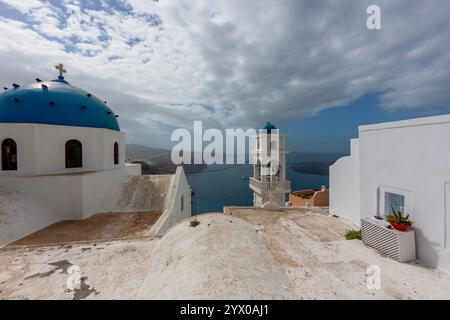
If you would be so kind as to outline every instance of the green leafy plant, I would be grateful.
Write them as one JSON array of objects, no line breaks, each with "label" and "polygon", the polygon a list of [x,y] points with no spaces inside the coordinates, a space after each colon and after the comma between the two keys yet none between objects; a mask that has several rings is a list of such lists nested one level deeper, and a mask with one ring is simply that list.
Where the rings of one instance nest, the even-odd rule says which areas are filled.
[{"label": "green leafy plant", "polygon": [[413,222],[409,220],[409,214],[405,215],[404,214],[402,211],[397,211],[397,213],[393,207],[392,210],[393,213],[387,217],[387,221],[393,223],[395,223],[405,225],[412,225],[413,223]]},{"label": "green leafy plant", "polygon": [[351,240],[356,239],[361,240],[362,238],[361,230],[348,230],[345,235],[345,237],[347,240]]},{"label": "green leafy plant", "polygon": [[196,219],[191,221],[190,220],[190,225],[191,227],[195,227],[199,225],[200,223],[200,221]]}]

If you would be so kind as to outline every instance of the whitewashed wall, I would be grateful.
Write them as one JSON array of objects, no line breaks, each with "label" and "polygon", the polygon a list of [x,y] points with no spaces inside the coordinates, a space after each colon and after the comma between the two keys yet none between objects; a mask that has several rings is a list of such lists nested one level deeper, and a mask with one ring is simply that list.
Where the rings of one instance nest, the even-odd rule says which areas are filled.
[{"label": "whitewashed wall", "polygon": [[[124,133],[108,129],[36,124],[1,124],[0,125],[0,144],[4,139],[11,138],[16,142],[18,151],[18,171],[0,171],[0,175],[21,175],[25,176],[34,175],[56,174],[61,173],[105,170],[117,167],[123,166],[125,162],[125,156]],[[79,140],[82,144],[82,149],[83,167],[66,169],[65,166],[65,143],[72,139]],[[114,166],[114,157],[113,150],[114,142],[118,142],[119,146],[119,164]]]},{"label": "whitewashed wall", "polygon": [[51,175],[26,177],[20,176],[0,176],[0,244],[8,243],[60,220],[85,218],[100,211],[105,207],[112,207],[116,204],[117,198],[111,196],[111,186],[115,186],[124,181],[130,176],[142,174],[140,165],[126,165],[126,166],[103,171],[64,175]]},{"label": "whitewashed wall", "polygon": [[[428,265],[442,267],[450,271],[450,115],[438,116],[364,126],[359,127],[360,208],[361,216],[373,216],[379,213],[384,214],[384,209],[382,205],[383,193],[389,191],[405,195],[407,200],[406,209],[415,223],[417,254],[418,258]],[[337,166],[332,166],[330,178],[330,190],[342,186],[347,178],[349,168],[345,166],[341,168],[338,161]],[[351,212],[353,203],[348,201],[337,204],[336,197],[341,193],[337,192],[330,200],[330,209],[334,206],[341,212]]]},{"label": "whitewashed wall", "polygon": [[47,225],[60,220],[59,213],[49,206],[49,204],[35,197],[27,192],[13,189],[3,190],[5,189],[0,189],[0,247],[5,244],[18,239],[23,236],[38,230]]},{"label": "whitewashed wall", "polygon": [[[163,235],[173,226],[182,220],[191,217],[191,190],[182,166],[178,166],[175,174],[172,180],[168,193],[166,208],[161,217],[157,222],[152,229],[152,234],[157,235]],[[183,209],[181,204],[183,197]]]},{"label": "whitewashed wall", "polygon": [[[122,192],[121,187],[131,176],[141,176],[141,166],[138,164],[126,164],[124,167],[94,172],[82,175],[81,186],[82,204],[81,217],[77,218],[86,218],[95,213],[115,211]],[[131,210],[135,212],[140,210]]]},{"label": "whitewashed wall", "polygon": [[419,259],[432,266],[441,266],[450,270],[450,215],[445,203],[450,204],[450,199],[446,193],[446,187],[450,182],[450,115],[445,115],[376,125],[364,126],[360,127],[360,150],[361,172],[361,211],[363,216],[375,215],[379,210],[380,189],[390,188],[405,192],[409,200],[407,204],[411,215],[416,233],[417,254]]},{"label": "whitewashed wall", "polygon": [[358,139],[351,139],[350,155],[339,159],[330,167],[330,187],[329,194],[330,200],[329,208],[331,214],[346,218],[357,225],[360,225],[360,205],[359,160],[359,150]]}]

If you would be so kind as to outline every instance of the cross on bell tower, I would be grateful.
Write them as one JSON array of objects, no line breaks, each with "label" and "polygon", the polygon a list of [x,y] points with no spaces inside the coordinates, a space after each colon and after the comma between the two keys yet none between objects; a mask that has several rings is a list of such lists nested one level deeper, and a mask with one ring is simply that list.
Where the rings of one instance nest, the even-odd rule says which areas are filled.
[{"label": "cross on bell tower", "polygon": [[55,66],[55,67],[59,72],[59,74],[58,79],[63,80],[64,80],[64,78],[63,74],[68,72],[66,71],[68,70],[64,69],[64,65],[61,63]]}]

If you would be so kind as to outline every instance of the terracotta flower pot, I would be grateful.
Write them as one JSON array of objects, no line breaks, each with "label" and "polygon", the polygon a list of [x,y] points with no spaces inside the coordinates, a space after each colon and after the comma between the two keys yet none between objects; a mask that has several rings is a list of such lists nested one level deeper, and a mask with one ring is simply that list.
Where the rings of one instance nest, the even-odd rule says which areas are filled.
[{"label": "terracotta flower pot", "polygon": [[401,224],[396,223],[392,222],[390,222],[390,223],[394,229],[401,231],[407,231],[411,229],[411,225]]}]

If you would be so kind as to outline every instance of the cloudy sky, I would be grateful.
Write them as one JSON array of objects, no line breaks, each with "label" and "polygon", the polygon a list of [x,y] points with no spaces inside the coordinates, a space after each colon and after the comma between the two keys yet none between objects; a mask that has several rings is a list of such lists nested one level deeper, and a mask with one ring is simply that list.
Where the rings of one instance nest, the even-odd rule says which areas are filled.
[{"label": "cloudy sky", "polygon": [[[56,77],[55,63],[63,62],[68,70],[66,79],[73,84],[94,93],[103,99],[120,115],[121,126],[128,134],[128,141],[157,146],[169,146],[172,129],[180,127],[191,128],[194,120],[204,120],[204,126],[217,128],[258,127],[269,119],[290,134],[292,148],[299,151],[334,152],[342,151],[359,124],[450,112],[450,0],[359,0],[294,0],[290,1],[246,0],[209,1],[205,0],[87,0],[0,0],[0,85],[9,87],[12,82],[27,84],[36,78],[51,79]],[[382,30],[368,30],[366,26],[366,9],[371,3],[381,6]]]}]

